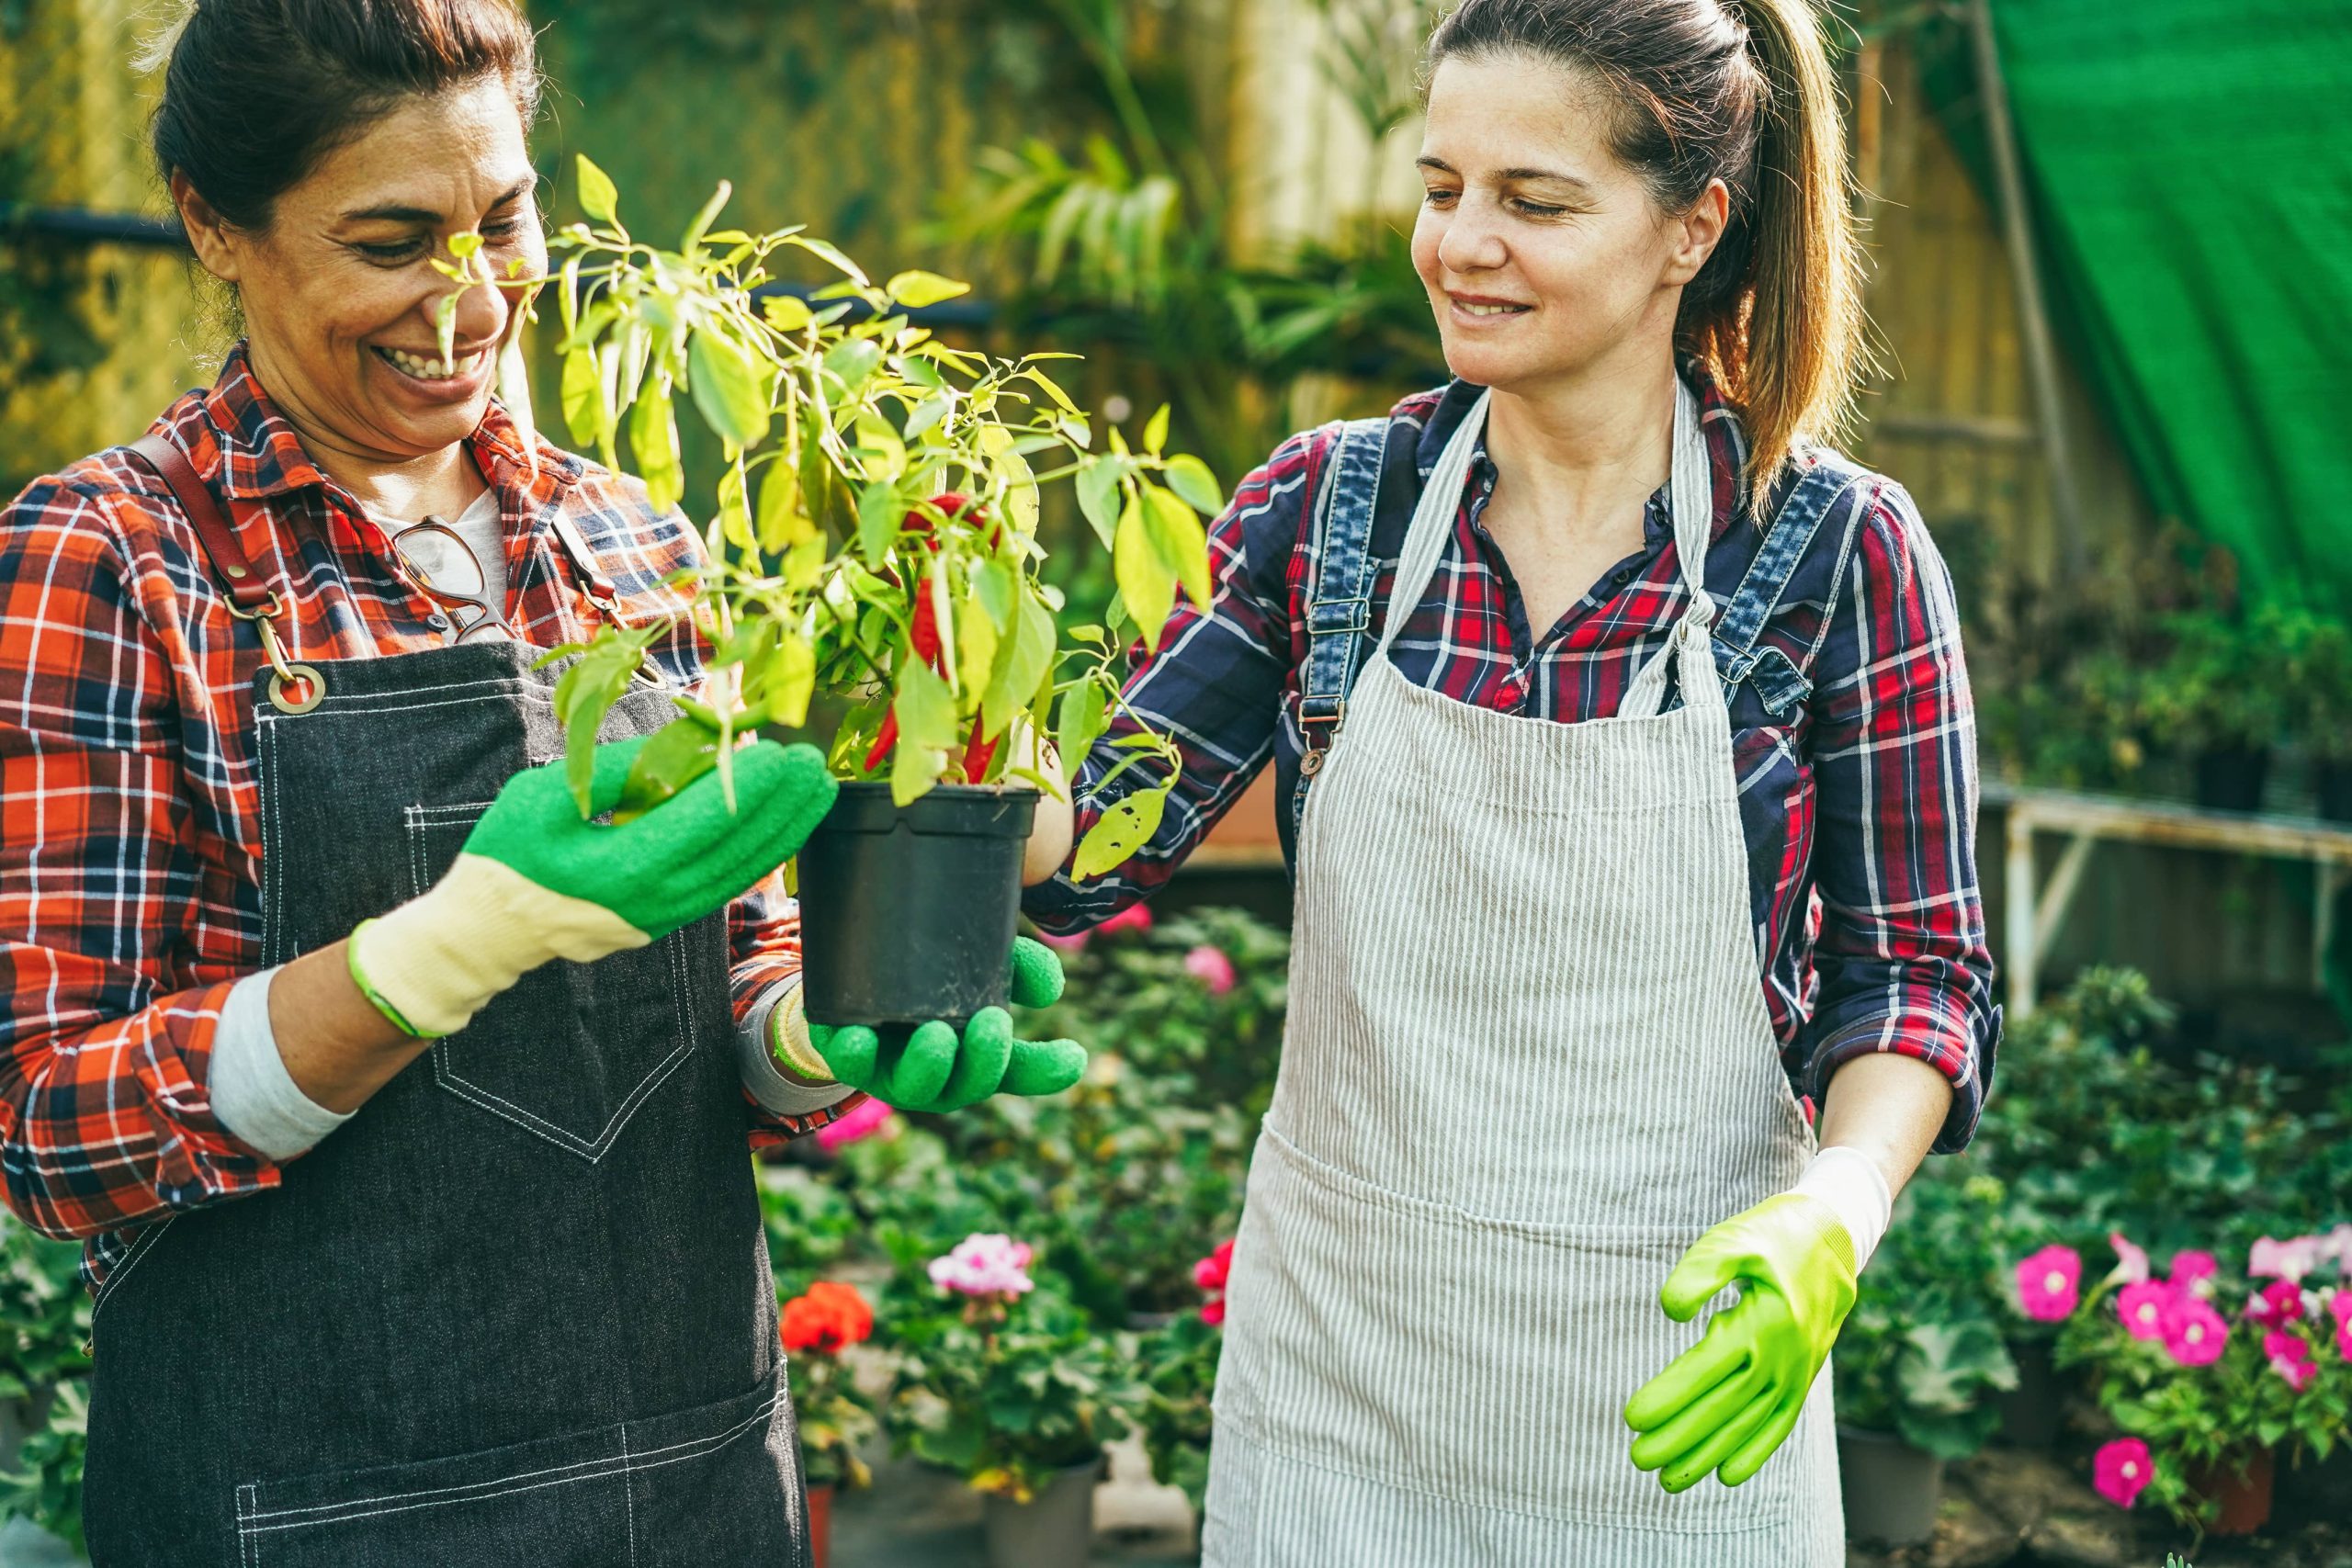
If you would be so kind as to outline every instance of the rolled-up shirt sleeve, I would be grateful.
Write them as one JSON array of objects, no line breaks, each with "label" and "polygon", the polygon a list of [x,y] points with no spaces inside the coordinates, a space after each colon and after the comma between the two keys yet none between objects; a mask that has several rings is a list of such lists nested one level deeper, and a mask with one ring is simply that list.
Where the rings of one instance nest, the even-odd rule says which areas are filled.
[{"label": "rolled-up shirt sleeve", "polygon": [[1821,986],[1806,1040],[1804,1085],[1821,1102],[1843,1064],[1865,1054],[1892,1052],[1927,1062],[1951,1081],[1954,1100],[1935,1149],[1953,1153],[1970,1142],[1988,1092],[2001,1023],[1974,855],[1978,789],[1974,717],[1951,577],[1907,492],[1889,481],[1862,520],[1845,571],[1835,619],[1814,673],[1812,754],[1819,807],[1813,864],[1822,919],[1814,957]]},{"label": "rolled-up shirt sleeve", "polygon": [[279,1167],[232,1134],[216,1113],[209,1089],[211,1049],[234,976],[198,979],[183,942],[199,896],[189,808],[180,793],[170,665],[156,630],[141,612],[123,556],[99,502],[53,479],[28,487],[0,519],[0,987],[8,1003],[0,1023],[0,1168],[9,1208],[31,1227],[54,1237],[85,1237],[277,1185]]},{"label": "rolled-up shirt sleeve", "polygon": [[729,905],[729,922],[733,958],[731,987],[737,1052],[754,1147],[773,1146],[825,1126],[861,1102],[864,1096],[841,1084],[805,1085],[784,1072],[773,1055],[774,1031],[780,1020],[796,1018],[801,964],[799,909],[779,869]]}]

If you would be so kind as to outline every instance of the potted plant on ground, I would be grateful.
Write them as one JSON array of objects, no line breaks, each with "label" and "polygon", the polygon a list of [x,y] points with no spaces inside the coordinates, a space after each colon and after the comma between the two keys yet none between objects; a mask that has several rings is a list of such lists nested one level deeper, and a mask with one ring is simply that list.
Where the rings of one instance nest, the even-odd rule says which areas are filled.
[{"label": "potted plant on ground", "polygon": [[16,1514],[82,1549],[81,1499],[92,1325],[92,1299],[78,1279],[79,1246],[43,1238],[6,1213],[0,1212],[0,1517]]},{"label": "potted plant on ground", "polygon": [[1125,1435],[1143,1398],[1129,1359],[1091,1327],[1082,1312],[1031,1275],[1032,1248],[1003,1235],[970,1235],[926,1270],[934,1289],[929,1311],[914,1310],[894,1324],[893,1343],[902,1355],[886,1415],[893,1438],[918,1458],[959,1472],[986,1496],[985,1524],[990,1568],[1080,1568],[1089,1556],[1094,1488],[1103,1471],[1103,1444]]},{"label": "potted plant on ground", "polygon": [[2005,1347],[1980,1253],[1990,1210],[1997,1205],[1997,1184],[1926,1181],[1906,1189],[1886,1240],[1859,1280],[1857,1303],[1843,1325],[1832,1357],[1839,1422],[1838,1449],[1849,1532],[1856,1539],[1896,1546],[1925,1540],[1934,1526],[1946,1463],[1980,1450],[2000,1419],[1994,1396],[2016,1388],[2017,1371]]},{"label": "potted plant on ground", "polygon": [[2352,626],[2335,616],[2305,610],[2279,610],[2267,617],[2278,639],[2282,661],[2286,728],[2311,759],[2314,768],[2313,785],[2320,817],[2336,822],[2352,822]]},{"label": "potted plant on ground", "polygon": [[[1096,450],[1092,425],[1045,368],[1058,354],[997,358],[954,348],[910,322],[907,312],[965,292],[967,286],[924,271],[901,272],[879,286],[838,249],[798,230],[712,231],[729,190],[723,184],[673,251],[644,244],[623,227],[611,181],[582,157],[580,197],[588,219],[559,235],[563,412],[576,438],[616,469],[623,435],[652,505],[666,511],[689,494],[676,418],[687,407],[717,435],[723,454],[704,571],[678,586],[711,650],[707,702],[679,698],[680,716],[639,752],[616,816],[641,811],[714,767],[725,777],[737,739],[762,727],[799,729],[820,694],[845,705],[827,750],[840,799],[801,856],[808,1012],[831,1023],[959,1020],[1004,999],[1023,840],[1040,786],[1034,738],[1051,736],[1065,755],[1083,755],[1119,709],[1120,651],[1132,637],[1155,646],[1180,592],[1202,604],[1210,594],[1204,517],[1223,505],[1217,483],[1198,458],[1167,451],[1164,408],[1133,447],[1114,427]],[[1113,560],[1119,592],[1106,625],[1070,627],[1063,648],[1035,530],[1043,488],[1065,480]],[[595,729],[665,626],[612,627],[550,657],[577,657],[557,689],[574,790],[585,815]],[[1118,863],[1158,826],[1165,788],[1128,795],[1080,846],[1080,875]],[[797,254],[841,275],[808,297],[777,289],[771,266]],[[1134,753],[1177,763],[1173,743],[1144,732]]]},{"label": "potted plant on ground", "polygon": [[2197,805],[2215,810],[2256,811],[2260,808],[2271,755],[2282,728],[2278,649],[2260,618],[2208,608],[2179,613],[2165,619],[2172,649],[2163,663],[2149,674],[2142,691],[2149,729],[2158,743],[2177,749],[2191,760]]},{"label": "potted plant on ground", "polygon": [[1140,1342],[1139,1354],[1147,1393],[1139,1427],[1155,1481],[1183,1489],[1198,1519],[1204,1503],[1213,1419],[1211,1403],[1221,1354],[1226,1288],[1234,1242],[1228,1239],[1194,1265],[1194,1279],[1204,1298],[1198,1311],[1183,1314]]},{"label": "potted plant on ground", "polygon": [[2120,1435],[2101,1449],[2093,1464],[2098,1490],[2120,1506],[2133,1506],[2143,1495],[2188,1524],[2222,1535],[2258,1530],[2268,1517],[2276,1456],[2326,1458],[2343,1440],[2352,1409],[2352,1295],[2345,1288],[2341,1233],[2256,1245],[2245,1280],[2227,1278],[2210,1251],[2184,1250],[2159,1278],[2143,1252],[2119,1237],[2117,1268],[2071,1312],[2058,1348],[2060,1363],[2088,1368],[2099,1404]]},{"label": "potted plant on ground", "polygon": [[857,1450],[876,1429],[876,1414],[842,1359],[844,1351],[872,1337],[874,1313],[853,1285],[821,1280],[780,1306],[779,1325],[797,1423],[808,1504],[808,1517],[814,1568],[827,1568],[831,1506],[836,1491],[870,1484],[871,1473]]}]

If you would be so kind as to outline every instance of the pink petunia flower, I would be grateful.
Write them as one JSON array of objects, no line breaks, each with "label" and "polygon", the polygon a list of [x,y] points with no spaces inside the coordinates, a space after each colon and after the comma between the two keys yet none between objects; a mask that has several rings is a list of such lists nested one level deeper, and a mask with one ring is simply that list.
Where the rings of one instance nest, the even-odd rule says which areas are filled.
[{"label": "pink petunia flower", "polygon": [[2335,1288],[2329,1298],[2328,1308],[2335,1322],[2336,1345],[2341,1358],[2346,1361],[2352,1361],[2352,1286]]},{"label": "pink petunia flower", "polygon": [[2318,1267],[2334,1247],[2331,1239],[2314,1235],[2299,1237],[2284,1242],[2266,1236],[2258,1239],[2250,1250],[2248,1272],[2251,1278],[2271,1278],[2297,1281]]},{"label": "pink petunia flower", "polygon": [[1028,1244],[1016,1242],[1003,1234],[985,1233],[969,1235],[947,1256],[934,1259],[927,1269],[933,1283],[943,1289],[975,1297],[1012,1297],[1026,1293],[1035,1287],[1026,1271],[1035,1253]]},{"label": "pink petunia flower", "polygon": [[2120,1508],[2131,1509],[2152,1477],[2153,1461],[2147,1443],[2138,1438],[2124,1438],[2105,1444],[2094,1456],[2094,1485],[2101,1495]]},{"label": "pink petunia flower", "polygon": [[1081,931],[1069,936],[1057,935],[1040,931],[1038,939],[1048,947],[1061,953],[1075,953],[1083,950],[1090,941],[1091,932]]},{"label": "pink petunia flower", "polygon": [[2214,1253],[2199,1250],[2184,1250],[2174,1257],[2169,1279],[2175,1287],[2186,1291],[2193,1290],[2201,1294],[2210,1293],[2211,1280],[2218,1275],[2219,1264]]},{"label": "pink petunia flower", "polygon": [[2316,1378],[2318,1371],[2312,1345],[2300,1335],[2288,1332],[2272,1332],[2265,1337],[2264,1351],[2270,1366],[2295,1392],[2301,1393]]},{"label": "pink petunia flower", "polygon": [[816,1136],[820,1146],[830,1152],[875,1135],[882,1131],[894,1116],[893,1108],[879,1100],[868,1098],[858,1106],[818,1131]]},{"label": "pink petunia flower", "polygon": [[2151,1271],[2148,1254],[2119,1233],[2111,1233],[2109,1239],[2119,1258],[2118,1265],[2109,1277],[2116,1284],[2130,1285],[2143,1283],[2151,1279]]},{"label": "pink petunia flower", "polygon": [[1223,1242],[1207,1257],[1198,1260],[1194,1265],[1193,1277],[1197,1284],[1209,1297],[1201,1309],[1202,1321],[1213,1326],[1220,1325],[1226,1318],[1226,1287],[1229,1279],[1235,1241],[1229,1238]]},{"label": "pink petunia flower", "polygon": [[2305,1315],[2303,1295],[2300,1287],[2293,1280],[2281,1278],[2274,1280],[2261,1292],[2249,1298],[2245,1308],[2245,1315],[2256,1322],[2272,1327],[2279,1327],[2301,1321]]},{"label": "pink petunia flower", "polygon": [[1148,907],[1137,904],[1117,913],[1102,922],[1096,929],[1098,933],[1107,937],[1123,931],[1148,932],[1153,928],[1153,918]]},{"label": "pink petunia flower", "polygon": [[2166,1351],[2177,1364],[2191,1367],[2208,1365],[2218,1359],[2225,1350],[2230,1329],[2228,1322],[2206,1302],[2188,1296],[2177,1296],[2166,1318],[2165,1337]]},{"label": "pink petunia flower", "polygon": [[2072,1248],[2054,1244],[2032,1254],[2016,1266],[2016,1281],[2021,1307],[2028,1316],[2038,1321],[2060,1321],[2070,1315],[2078,1304],[2082,1259]]},{"label": "pink petunia flower", "polygon": [[1182,965],[1186,973],[1202,982],[1211,996],[1222,996],[1232,990],[1237,981],[1237,972],[1228,955],[1214,945],[1203,944],[1193,948],[1186,954]]},{"label": "pink petunia flower", "polygon": [[2182,1293],[2175,1284],[2160,1281],[2149,1280],[2125,1286],[2119,1295],[2117,1304],[2119,1314],[2132,1337],[2143,1341],[2162,1341],[2165,1337],[2165,1321],[2175,1299]]}]

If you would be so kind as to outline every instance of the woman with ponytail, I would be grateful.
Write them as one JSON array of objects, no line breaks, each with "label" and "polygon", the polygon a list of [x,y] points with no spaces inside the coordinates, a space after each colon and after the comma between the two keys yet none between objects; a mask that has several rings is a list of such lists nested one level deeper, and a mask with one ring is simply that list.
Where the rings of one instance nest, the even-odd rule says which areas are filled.
[{"label": "woman with ponytail", "polygon": [[1454,379],[1374,418],[1299,434],[1245,480],[1213,534],[1214,602],[1182,611],[1126,687],[1132,714],[1185,744],[1159,830],[1109,878],[1075,884],[1051,855],[1122,798],[1170,783],[1113,736],[1073,766],[1075,810],[1039,832],[1029,912],[1053,931],[1091,926],[1159,887],[1269,761],[1296,894],[1289,1032],[1233,1261],[1204,1545],[1212,1568],[1528,1563],[1551,1568],[1832,1568],[1845,1560],[1826,1359],[1894,1198],[1927,1153],[1963,1147],[1984,1101],[1999,1028],[1974,868],[1975,762],[1971,704],[1950,579],[1905,491],[1831,448],[1860,358],[1858,256],[1833,81],[1809,0],[1463,0],[1432,36],[1414,252]]}]

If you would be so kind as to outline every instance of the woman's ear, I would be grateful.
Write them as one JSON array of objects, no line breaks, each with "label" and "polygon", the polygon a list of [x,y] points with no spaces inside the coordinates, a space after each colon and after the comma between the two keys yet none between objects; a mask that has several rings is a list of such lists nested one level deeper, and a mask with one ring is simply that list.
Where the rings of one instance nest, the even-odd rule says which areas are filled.
[{"label": "woman's ear", "polygon": [[1671,286],[1685,285],[1694,279],[1724,236],[1728,221],[1729,194],[1724,181],[1712,179],[1690,211],[1668,222],[1668,235],[1671,248],[1662,283]]},{"label": "woman's ear", "polygon": [[240,270],[236,250],[228,238],[229,227],[197,190],[183,171],[174,169],[168,183],[169,193],[189,242],[202,265],[216,277],[232,284],[238,281]]}]

